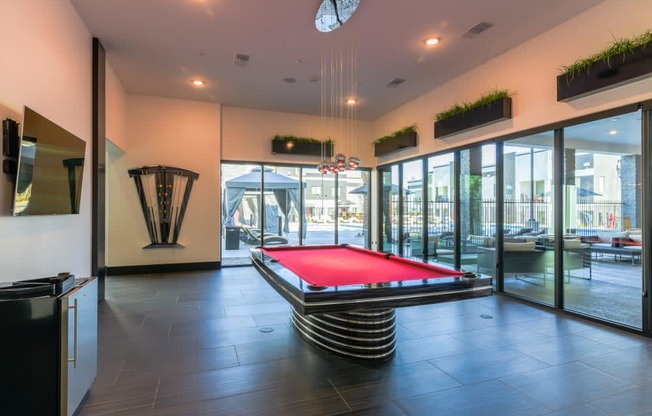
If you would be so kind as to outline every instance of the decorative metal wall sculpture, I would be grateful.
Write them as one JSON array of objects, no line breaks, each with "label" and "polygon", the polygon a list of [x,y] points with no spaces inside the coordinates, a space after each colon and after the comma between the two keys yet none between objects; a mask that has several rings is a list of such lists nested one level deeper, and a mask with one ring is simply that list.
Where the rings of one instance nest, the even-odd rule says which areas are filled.
[{"label": "decorative metal wall sculpture", "polygon": [[179,246],[177,241],[188,202],[193,183],[200,176],[196,173],[178,167],[160,166],[146,166],[129,170],[129,176],[134,178],[148,232],[152,243],[144,248]]}]

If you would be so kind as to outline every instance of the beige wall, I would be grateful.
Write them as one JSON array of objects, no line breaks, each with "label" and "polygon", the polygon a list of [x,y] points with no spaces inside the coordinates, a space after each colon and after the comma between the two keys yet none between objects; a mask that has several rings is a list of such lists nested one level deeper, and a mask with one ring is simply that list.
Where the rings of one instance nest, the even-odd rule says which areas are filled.
[{"label": "beige wall", "polygon": [[127,103],[127,95],[121,83],[107,60],[105,69],[106,71],[106,84],[105,88],[106,92],[106,137],[111,143],[124,151],[128,150],[126,133]]},{"label": "beige wall", "polygon": [[[379,137],[405,125],[417,123],[420,141],[418,150],[389,156],[377,161],[381,164],[411,156],[438,151],[468,143],[479,141],[639,101],[652,98],[652,78],[568,103],[556,102],[556,79],[558,68],[594,53],[607,46],[614,38],[631,37],[651,29],[652,0],[610,0],[603,3],[459,77],[439,88],[432,90],[378,119],[374,124],[375,136]],[[434,115],[457,102],[476,100],[483,92],[494,88],[507,89],[516,93],[513,99],[513,119],[444,139],[434,139]]]},{"label": "beige wall", "polygon": [[319,157],[292,155],[271,154],[271,139],[276,135],[290,135],[314,138],[320,140],[331,138],[335,143],[335,153],[341,152],[348,156],[354,154],[361,158],[362,166],[369,167],[374,165],[373,148],[369,143],[373,134],[371,121],[356,121],[350,129],[351,124],[344,120],[330,120],[317,116],[256,110],[223,106],[222,111],[223,128],[222,135],[222,159],[237,161],[268,161],[276,163],[315,164],[319,163]]},{"label": "beige wall", "polygon": [[0,257],[3,266],[0,281],[11,281],[21,278],[35,278],[55,275],[59,272],[68,271],[80,276],[88,275],[90,271],[91,232],[90,228],[91,180],[90,143],[92,127],[91,116],[91,69],[92,47],[91,36],[74,9],[67,1],[54,0],[22,1],[0,1],[0,50],[3,56],[0,68],[0,119],[11,118],[21,123],[24,104],[28,106],[87,142],[80,215],[12,217],[10,213],[12,185],[5,175],[0,179]]},{"label": "beige wall", "polygon": [[[220,211],[219,188],[220,104],[160,98],[148,96],[127,95],[126,139],[128,151],[124,153],[114,148],[108,155],[107,172],[110,199],[108,218],[108,254],[107,263],[108,267],[142,265],[188,263],[218,261],[220,251]],[[128,176],[127,170],[146,165],[166,165],[190,170],[199,173],[199,178],[194,184],[178,242],[185,248],[167,248],[143,250],[150,242],[133,179]]]},{"label": "beige wall", "polygon": [[[562,65],[567,65],[580,58],[588,56],[606,47],[615,38],[632,37],[651,29],[652,0],[609,0],[488,62],[444,85],[435,89],[379,118],[374,123],[374,137],[380,137],[406,125],[417,123],[419,138],[419,148],[407,150],[377,159],[379,165],[481,141],[524,130],[652,98],[652,78],[566,103],[556,102],[556,78]],[[434,115],[458,102],[474,101],[484,92],[494,88],[507,89],[515,93],[513,100],[513,119],[443,139],[434,139]],[[375,218],[372,224],[372,244],[376,247],[378,236]],[[378,209],[373,198],[372,213]],[[372,190],[377,193],[375,178]]]},{"label": "beige wall", "polygon": [[[604,3],[535,38],[372,122],[357,122],[354,135],[344,131],[338,121],[331,124],[319,117],[226,107],[220,105],[126,94],[111,67],[107,66],[107,136],[112,142],[107,169],[109,195],[108,266],[117,266],[216,261],[219,257],[219,183],[220,159],[233,160],[270,161],[281,163],[316,163],[316,158],[270,155],[270,139],[276,134],[290,134],[320,138],[332,137],[336,142],[336,151],[360,156],[365,167],[446,149],[629,103],[652,98],[652,78],[569,103],[556,103],[555,96],[556,68],[603,48],[614,37],[628,37],[648,30],[652,6],[650,0],[609,0]],[[0,49],[6,58],[0,68],[0,118],[22,119],[22,105],[28,105],[89,143],[91,135],[91,36],[70,4],[59,0],[19,1],[0,2]],[[14,218],[9,215],[12,187],[6,177],[0,180],[0,258],[5,259],[0,281],[43,276],[63,271],[84,275],[90,273],[90,149],[88,145],[80,215]],[[127,169],[148,164],[165,164],[193,170],[201,174],[192,193],[180,239],[184,249],[141,250],[149,241],[132,180],[127,176]],[[495,87],[515,90],[513,120],[443,140],[433,140],[433,115],[457,101],[473,100],[486,90]],[[374,158],[371,141],[412,123],[417,123],[420,143],[418,149],[403,151],[381,159]]]}]

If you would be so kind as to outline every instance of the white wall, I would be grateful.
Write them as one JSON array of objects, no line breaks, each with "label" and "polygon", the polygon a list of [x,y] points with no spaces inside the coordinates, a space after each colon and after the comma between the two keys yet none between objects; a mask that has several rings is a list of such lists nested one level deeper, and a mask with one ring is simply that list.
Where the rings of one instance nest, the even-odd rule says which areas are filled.
[{"label": "white wall", "polygon": [[256,110],[223,106],[222,111],[223,128],[222,133],[222,159],[237,161],[267,161],[276,163],[305,164],[319,164],[319,157],[292,155],[271,154],[271,139],[276,135],[291,135],[303,137],[309,137],[319,140],[330,138],[335,142],[335,153],[343,153],[348,156],[355,155],[361,158],[362,166],[369,167],[374,166],[373,147],[369,144],[373,136],[372,123],[367,121],[355,121],[352,131],[345,120],[330,120],[317,116]]},{"label": "white wall", "polygon": [[[219,191],[220,108],[219,104],[134,95],[127,95],[126,140],[128,151],[115,150],[108,154],[107,173],[110,199],[108,214],[108,249],[107,267],[163,264],[209,262],[218,261],[220,252],[220,206]],[[194,183],[178,242],[185,248],[142,249],[150,243],[133,179],[128,176],[128,169],[141,167],[146,165],[166,165],[190,170],[199,173],[199,179]]]},{"label": "white wall", "polygon": [[[375,136],[380,137],[406,125],[417,123],[419,134],[419,148],[408,153],[397,154],[378,160],[382,164],[408,157],[442,150],[588,114],[607,109],[652,98],[652,78],[567,103],[556,102],[556,78],[560,67],[597,52],[607,46],[615,38],[625,38],[638,35],[652,28],[652,0],[609,0],[601,4],[461,76],[439,88],[435,89],[379,118],[374,124]],[[494,88],[507,89],[516,93],[513,99],[513,119],[444,139],[434,139],[434,115],[458,102],[474,101],[484,92]]]},{"label": "white wall", "polygon": [[90,34],[71,5],[67,1],[53,0],[25,1],[21,0],[3,0],[0,4],[0,50],[3,56],[0,68],[0,119],[11,118],[21,123],[23,106],[28,106],[87,142],[80,215],[12,217],[10,213],[12,186],[6,177],[0,179],[0,261],[2,265],[0,281],[11,281],[21,278],[35,278],[55,275],[66,270],[80,276],[90,274],[91,220],[91,150],[90,146],[92,130],[91,109],[91,71],[92,43]]}]

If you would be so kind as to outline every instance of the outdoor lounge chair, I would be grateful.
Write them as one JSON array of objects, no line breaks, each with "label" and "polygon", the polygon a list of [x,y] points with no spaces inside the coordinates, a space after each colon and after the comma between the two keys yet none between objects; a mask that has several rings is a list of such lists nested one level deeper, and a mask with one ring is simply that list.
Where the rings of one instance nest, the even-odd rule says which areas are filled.
[{"label": "outdoor lounge chair", "polygon": [[288,244],[288,239],[282,236],[277,235],[272,233],[264,233],[261,239],[261,233],[260,229],[245,226],[241,226],[241,230],[240,237],[241,241],[251,245],[262,245],[264,240],[264,245]]}]

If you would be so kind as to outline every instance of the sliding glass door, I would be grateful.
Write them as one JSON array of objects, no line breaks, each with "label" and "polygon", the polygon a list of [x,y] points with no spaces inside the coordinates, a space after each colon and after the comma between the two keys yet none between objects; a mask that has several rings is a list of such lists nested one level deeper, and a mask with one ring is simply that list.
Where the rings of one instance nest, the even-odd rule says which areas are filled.
[{"label": "sliding glass door", "polygon": [[566,309],[641,329],[642,287],[642,193],[641,112],[637,111],[564,128],[564,233],[563,240],[564,304]]},{"label": "sliding glass door", "polygon": [[407,257],[423,258],[426,240],[423,235],[423,160],[417,160],[401,164],[402,174],[402,187],[404,196],[402,199],[402,225],[403,247],[403,255]]},{"label": "sliding glass door", "polygon": [[338,174],[337,178],[338,182],[337,202],[338,208],[338,220],[337,239],[339,244],[353,244],[366,247],[369,236],[369,231],[368,226],[370,222],[369,214],[370,204],[369,190],[370,184],[370,174],[368,171],[357,170],[353,171],[346,171]]},{"label": "sliding glass door", "polygon": [[427,252],[428,260],[432,262],[438,262],[454,264],[454,244],[455,228],[454,224],[455,210],[455,194],[456,180],[454,166],[454,153],[449,153],[427,158],[427,222],[428,237]]},{"label": "sliding glass door", "polygon": [[502,264],[504,276],[504,291],[551,305],[554,304],[555,289],[554,268],[555,255],[554,250],[554,199],[553,184],[554,162],[553,158],[554,132],[548,131],[505,142],[503,148],[503,253]]},{"label": "sliding glass door", "polygon": [[473,272],[478,272],[478,257],[495,259],[495,235],[496,231],[495,214],[496,204],[495,191],[496,177],[495,154],[495,144],[474,147],[460,151],[460,231],[460,249],[459,260],[461,269]]},{"label": "sliding glass door", "polygon": [[399,249],[402,245],[403,238],[399,237],[400,227],[402,230],[402,224],[400,223],[401,215],[399,211],[399,166],[395,165],[380,171],[380,224],[381,222],[379,249],[384,252],[389,253],[400,254]]},{"label": "sliding glass door", "polygon": [[370,172],[366,169],[342,172],[336,175],[321,175],[314,167],[304,168],[299,166],[226,163],[222,164],[222,266],[250,265],[249,248],[264,245],[283,245],[349,243],[369,247],[370,202],[368,187]]}]

